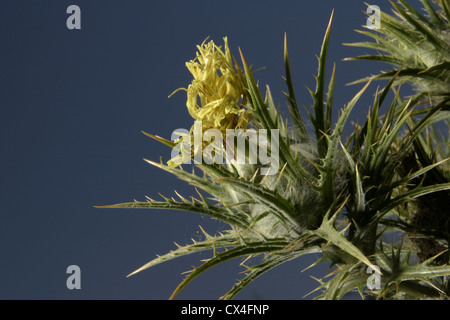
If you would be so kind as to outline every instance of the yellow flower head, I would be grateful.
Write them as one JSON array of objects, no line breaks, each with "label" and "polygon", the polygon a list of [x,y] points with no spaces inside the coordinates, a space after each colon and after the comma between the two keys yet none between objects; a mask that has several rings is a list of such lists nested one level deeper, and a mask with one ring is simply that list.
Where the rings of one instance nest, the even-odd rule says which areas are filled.
[{"label": "yellow flower head", "polygon": [[202,44],[197,46],[196,58],[186,63],[187,68],[192,74],[194,79],[187,89],[180,88],[187,91],[187,100],[186,105],[191,116],[196,120],[202,121],[203,129],[214,128],[224,130],[227,128],[246,128],[251,120],[251,112],[240,107],[238,103],[243,96],[244,90],[240,75],[234,69],[227,39],[225,36],[224,41],[225,46],[224,51],[212,41],[206,43],[207,38]]}]

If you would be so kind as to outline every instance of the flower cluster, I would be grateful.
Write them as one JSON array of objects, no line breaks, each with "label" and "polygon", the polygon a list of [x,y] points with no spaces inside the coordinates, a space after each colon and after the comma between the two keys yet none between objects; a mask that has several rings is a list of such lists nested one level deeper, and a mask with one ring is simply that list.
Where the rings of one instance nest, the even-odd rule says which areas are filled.
[{"label": "flower cluster", "polygon": [[233,67],[232,59],[226,36],[224,39],[224,51],[212,41],[206,43],[207,38],[201,45],[197,46],[198,50],[196,54],[196,58],[186,63],[187,68],[192,74],[194,79],[187,89],[181,88],[175,91],[182,90],[187,91],[187,100],[186,105],[191,116],[196,120],[202,121],[203,129],[214,128],[221,130],[229,128],[247,128],[252,116],[250,111],[241,107],[239,103],[244,93],[244,89],[241,77]]},{"label": "flower cluster", "polygon": [[[187,88],[180,88],[174,91],[169,97],[178,91],[183,90],[187,91],[187,100],[186,105],[191,116],[195,119],[195,123],[201,123],[200,132],[197,132],[197,136],[210,129],[216,129],[224,133],[228,129],[246,129],[251,121],[252,115],[251,111],[240,106],[240,103],[244,95],[244,91],[243,80],[240,74],[234,69],[227,39],[225,36],[224,41],[224,51],[212,41],[206,43],[207,39],[201,44],[197,46],[196,58],[186,63],[186,66],[193,76],[192,83]],[[194,141],[195,131],[199,129],[198,126],[193,125],[190,132],[182,132],[178,134],[181,137],[173,141],[178,144],[172,151],[181,153],[180,157],[172,157],[168,162],[169,166],[174,167],[183,164],[189,159],[191,154],[197,154],[201,152],[201,148],[191,153],[191,145],[195,145]]]}]

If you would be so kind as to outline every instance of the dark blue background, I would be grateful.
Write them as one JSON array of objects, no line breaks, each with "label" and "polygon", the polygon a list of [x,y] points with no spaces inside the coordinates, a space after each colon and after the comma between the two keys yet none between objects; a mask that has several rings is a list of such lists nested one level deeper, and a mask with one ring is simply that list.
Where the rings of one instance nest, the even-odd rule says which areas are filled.
[{"label": "dark blue background", "polygon": [[[298,99],[308,105],[312,102],[303,84],[314,87],[314,75],[324,32],[333,7],[335,14],[329,49],[328,76],[334,61],[337,65],[335,104],[340,109],[363,85],[345,86],[349,82],[378,71],[381,65],[364,62],[342,62],[343,58],[364,53],[363,49],[346,47],[341,44],[366,39],[354,32],[366,22],[364,1],[356,0],[287,1],[123,1],[3,1],[0,5],[0,151],[0,299],[167,299],[184,276],[180,274],[209,257],[211,253],[198,254],[162,264],[129,278],[125,276],[156,256],[175,248],[173,241],[183,244],[198,236],[198,224],[212,234],[227,226],[194,213],[161,211],[96,209],[92,206],[158,197],[158,192],[171,197],[174,189],[186,196],[193,194],[192,188],[172,176],[145,163],[143,158],[168,160],[170,149],[144,136],[141,130],[168,138],[175,128],[190,128],[192,121],[185,107],[185,94],[179,93],[168,100],[171,91],[190,84],[191,78],[184,64],[195,56],[196,47],[208,36],[221,45],[223,36],[228,36],[233,55],[238,55],[238,45],[253,68],[266,67],[254,74],[263,88],[268,83],[277,102],[285,112],[286,103],[280,91],[284,90],[283,35],[287,32],[291,63]],[[327,264],[300,272],[318,258],[312,256],[287,263],[262,276],[236,297],[242,299],[300,299],[319,284],[310,276],[320,278],[327,273]],[[216,299],[226,292],[240,275],[239,260],[222,265],[201,276],[178,295],[179,299]],[[66,7],[76,3],[81,9],[81,30],[68,30]],[[81,290],[68,290],[66,268],[73,263],[81,268]],[[352,120],[363,118],[371,102],[374,84],[352,113]],[[376,0],[381,9],[390,10],[388,1]]]}]

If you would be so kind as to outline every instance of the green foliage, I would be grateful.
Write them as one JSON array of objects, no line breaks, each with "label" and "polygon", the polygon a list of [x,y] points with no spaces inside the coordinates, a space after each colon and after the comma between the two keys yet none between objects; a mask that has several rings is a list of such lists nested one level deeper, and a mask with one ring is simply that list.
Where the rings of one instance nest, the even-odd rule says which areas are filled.
[{"label": "green foliage", "polygon": [[442,0],[438,1],[441,10],[437,11],[428,0],[420,0],[424,7],[425,15],[417,11],[404,0],[398,0],[398,4],[392,2],[394,16],[381,12],[381,28],[373,32],[357,31],[375,40],[375,42],[367,42],[347,44],[376,50],[378,54],[370,54],[351,58],[347,60],[372,60],[384,62],[394,67],[393,70],[383,72],[378,75],[361,80],[390,78],[398,72],[398,83],[408,82],[415,88],[416,92],[425,95],[434,102],[440,102],[448,111],[450,107],[450,40],[449,13],[450,4],[448,0]]},{"label": "green foliage", "polygon": [[[245,91],[241,105],[252,113],[251,126],[256,129],[279,130],[279,172],[274,175],[260,175],[261,164],[239,164],[228,158],[226,164],[197,164],[200,173],[147,160],[150,164],[167,171],[197,188],[198,198],[187,199],[177,194],[179,199],[163,197],[163,201],[147,200],[106,206],[102,208],[176,209],[203,214],[228,223],[229,229],[212,236],[202,230],[205,239],[182,246],[145,264],[130,275],[171,259],[206,250],[212,251],[212,257],[193,269],[174,291],[172,298],[190,282],[206,270],[231,259],[242,258],[246,262],[244,276],[221,298],[231,299],[262,274],[283,263],[311,253],[322,253],[316,264],[328,261],[331,265],[331,273],[319,282],[320,299],[340,299],[355,289],[364,298],[371,296],[381,299],[447,299],[450,293],[448,282],[450,271],[448,250],[450,234],[450,205],[449,141],[448,134],[439,131],[449,128],[449,28],[450,6],[448,0],[441,0],[439,12],[426,0],[421,0],[427,15],[421,15],[403,0],[393,3],[395,17],[382,12],[382,29],[361,32],[377,41],[352,44],[385,53],[352,58],[382,61],[394,66],[393,70],[365,79],[367,83],[343,108],[335,124],[331,122],[335,81],[335,67],[327,84],[325,77],[327,53],[333,15],[326,30],[319,56],[315,90],[309,89],[313,102],[308,114],[315,131],[308,134],[307,126],[298,109],[289,62],[286,36],[284,52],[287,91],[285,95],[289,103],[290,119],[283,119],[276,108],[268,86],[264,98],[248,64],[240,50],[242,66],[235,65]],[[363,124],[354,126],[354,132],[346,138],[343,133],[351,112],[373,79],[389,78],[386,87],[374,94],[374,101]],[[371,291],[367,286],[367,267],[380,271],[381,287]],[[412,83],[418,92],[406,99],[400,95],[400,85],[404,82]],[[176,143],[147,133],[148,136],[173,148]],[[382,106],[386,106],[389,91],[395,94],[385,113],[381,115]]]}]

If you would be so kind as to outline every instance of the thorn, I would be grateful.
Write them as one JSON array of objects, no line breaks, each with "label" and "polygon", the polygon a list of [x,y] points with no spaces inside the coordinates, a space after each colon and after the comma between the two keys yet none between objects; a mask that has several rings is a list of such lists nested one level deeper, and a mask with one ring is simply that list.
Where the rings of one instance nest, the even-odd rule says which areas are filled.
[{"label": "thorn", "polygon": [[181,273],[182,275],[187,274],[189,274],[195,271],[196,269],[196,267],[195,266],[191,266],[193,269],[185,271]]},{"label": "thorn", "polygon": [[428,265],[429,264],[439,256],[446,252],[447,251],[449,250],[447,249],[445,249],[434,256],[428,259],[423,262],[424,265]]},{"label": "thorn", "polygon": [[163,198],[166,202],[170,202],[170,199],[164,196],[160,193],[158,193],[159,196]]},{"label": "thorn", "polygon": [[185,198],[179,194],[175,189],[174,192],[183,202],[185,199]]},{"label": "thorn", "polygon": [[311,291],[302,297],[304,298],[313,293],[319,290],[324,284],[321,280],[322,279],[318,279],[312,276],[310,277],[317,281],[322,285],[320,286],[315,289]]},{"label": "thorn", "polygon": [[164,169],[162,164],[160,163],[155,162],[144,158],[143,160],[150,164],[159,168]]},{"label": "thorn", "polygon": [[202,227],[200,224],[199,227],[202,232],[206,238],[208,240],[212,238],[214,238],[206,232]]},{"label": "thorn", "polygon": [[303,272],[317,265],[320,261],[320,260],[314,262],[313,263],[302,270],[300,271]]},{"label": "thorn", "polygon": [[247,267],[244,263],[252,257],[250,255],[246,257],[240,264],[240,266],[243,266],[249,269],[249,267]]}]

